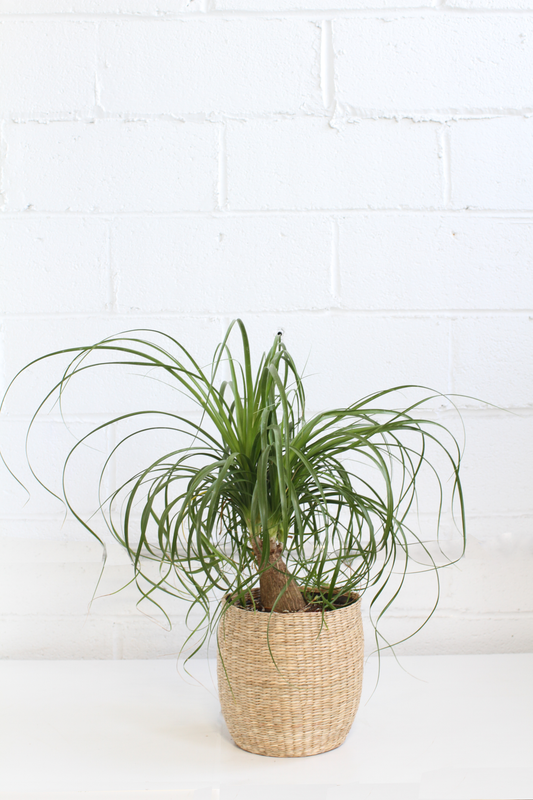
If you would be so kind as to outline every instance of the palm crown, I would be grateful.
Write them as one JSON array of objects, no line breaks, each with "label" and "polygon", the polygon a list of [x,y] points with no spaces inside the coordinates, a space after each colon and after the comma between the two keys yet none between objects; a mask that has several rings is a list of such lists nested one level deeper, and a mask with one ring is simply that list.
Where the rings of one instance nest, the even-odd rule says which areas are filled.
[{"label": "palm crown", "polygon": [[[380,600],[380,617],[398,595],[414,552],[426,552],[426,568],[438,570],[438,566],[425,541],[407,525],[416,497],[417,480],[423,468],[430,468],[438,484],[437,536],[446,485],[427,453],[436,447],[448,462],[450,498],[459,502],[460,533],[464,551],[465,519],[459,470],[461,455],[457,441],[442,424],[420,417],[422,404],[437,394],[426,395],[400,411],[385,407],[394,391],[422,388],[405,386],[374,393],[347,407],[321,412],[306,421],[303,381],[279,334],[254,373],[245,325],[236,319],[217,348],[209,371],[201,368],[189,352],[171,336],[155,331],[130,331],[89,346],[71,348],[46,355],[26,366],[63,353],[73,355],[63,375],[39,406],[29,429],[50,398],[64,393],[75,376],[111,363],[159,371],[200,406],[200,422],[166,411],[159,411],[165,429],[189,436],[186,446],[162,454],[102,499],[100,507],[112,535],[128,552],[141,596],[161,606],[156,590],[189,600],[193,608],[200,607],[207,622],[214,622],[223,606],[213,606],[213,595],[229,595],[242,604],[259,580],[263,607],[277,611],[300,610],[312,595],[327,611],[351,594],[374,587],[371,607]],[[80,447],[99,431],[126,418],[141,423],[147,411],[141,410],[105,421],[76,443],[65,460],[64,473]],[[65,490],[64,500],[78,521],[103,543],[93,525],[78,513]],[[228,341],[235,326],[240,334],[242,353],[239,361],[233,356]],[[100,476],[101,485],[112,458],[134,434],[123,437],[107,457]]]}]

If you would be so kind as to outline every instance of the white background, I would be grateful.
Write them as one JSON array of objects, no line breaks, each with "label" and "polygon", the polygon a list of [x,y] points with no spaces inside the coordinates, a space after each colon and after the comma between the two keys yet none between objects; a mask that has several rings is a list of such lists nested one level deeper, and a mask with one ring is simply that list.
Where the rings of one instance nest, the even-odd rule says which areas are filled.
[{"label": "white background", "polygon": [[[527,0],[456,0],[424,4],[422,0],[115,0],[4,0],[0,1],[2,158],[1,378],[4,388],[22,365],[50,350],[90,343],[112,333],[135,327],[158,327],[183,341],[205,364],[232,317],[243,317],[258,355],[280,327],[298,364],[305,367],[311,411],[349,403],[372,391],[408,382],[486,400],[459,399],[466,427],[464,475],[469,541],[465,561],[442,575],[442,601],[431,623],[398,651],[413,654],[529,652],[532,648],[533,487],[533,189],[533,4]],[[23,379],[0,420],[0,442],[6,457],[31,489],[31,501],[4,469],[0,476],[0,655],[5,658],[144,658],[177,655],[185,636],[184,607],[171,608],[174,626],[170,634],[135,608],[134,590],[98,599],[86,613],[100,570],[101,549],[34,483],[24,466],[23,432],[30,413],[57,373],[48,366]],[[120,408],[171,402],[165,389],[125,376],[109,385],[105,380],[75,390],[65,413],[75,434]],[[60,453],[70,440],[54,410],[40,425],[32,456],[58,486]],[[413,585],[392,612],[387,630],[393,640],[418,625],[433,596],[423,580]],[[112,550],[100,595],[130,579],[120,554]],[[91,510],[95,486],[80,471],[75,485],[82,508]],[[452,417],[441,411],[439,418],[461,433]]]}]

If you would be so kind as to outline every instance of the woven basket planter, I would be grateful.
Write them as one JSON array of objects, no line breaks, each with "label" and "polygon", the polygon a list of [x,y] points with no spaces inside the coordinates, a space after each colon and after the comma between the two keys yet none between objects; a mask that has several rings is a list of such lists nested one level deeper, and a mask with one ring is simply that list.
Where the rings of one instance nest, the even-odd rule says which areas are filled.
[{"label": "woven basket planter", "polygon": [[288,757],[308,756],[334,749],[343,743],[353,722],[361,696],[363,664],[363,635],[360,603],[359,599],[350,605],[324,613],[266,613],[246,610],[234,605],[228,606],[219,624],[218,684],[222,711],[230,733],[236,744],[244,750],[267,756]]}]

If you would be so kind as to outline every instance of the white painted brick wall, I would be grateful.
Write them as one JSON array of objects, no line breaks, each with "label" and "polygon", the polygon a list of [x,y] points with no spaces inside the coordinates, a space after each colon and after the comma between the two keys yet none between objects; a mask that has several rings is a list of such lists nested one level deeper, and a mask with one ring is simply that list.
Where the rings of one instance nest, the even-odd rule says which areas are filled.
[{"label": "white painted brick wall", "polygon": [[76,117],[87,114],[93,110],[96,56],[96,26],[92,23],[84,22],[68,23],[64,21],[11,21],[3,19],[0,23],[0,70],[3,77],[0,93],[0,108],[3,115],[15,115],[23,118],[34,115]]},{"label": "white painted brick wall", "polygon": [[504,408],[521,410],[529,407],[533,386],[533,372],[531,368],[533,356],[533,314],[488,314],[457,317],[452,324],[452,373],[454,390],[483,397]]},{"label": "white painted brick wall", "polygon": [[[109,300],[108,275],[109,241],[109,224],[101,218],[66,218],[27,215],[26,217],[7,217],[0,220],[0,240],[2,244],[3,262],[6,267],[0,275],[0,309],[2,314],[68,313],[104,313]],[[16,279],[8,267],[17,264]],[[63,238],[68,246],[57,247]]]},{"label": "white painted brick wall", "polygon": [[506,210],[531,210],[533,206],[533,119],[526,113],[524,116],[505,115],[483,120],[477,119],[463,120],[452,125],[450,130],[452,175],[452,201],[455,208],[476,208]]},{"label": "white painted brick wall", "polygon": [[390,213],[356,215],[339,219],[339,246],[340,296],[344,305],[352,309],[449,309],[498,309],[518,310],[524,308],[524,297],[533,297],[533,226],[530,220],[469,215],[409,214]]},{"label": "white painted brick wall", "polygon": [[286,342],[298,365],[306,365],[308,403],[316,411],[348,404],[374,391],[407,383],[415,383],[438,387],[445,391],[449,390],[449,320],[420,314],[357,314],[346,312],[337,314],[318,312],[314,314],[267,315],[261,327],[253,316],[243,315],[244,319],[263,336],[255,335],[253,341],[256,350],[277,324],[286,330]]},{"label": "white painted brick wall", "polygon": [[[232,316],[243,316],[256,354],[267,348],[279,327],[298,363],[306,366],[310,411],[347,403],[376,390],[400,383],[420,383],[444,391],[485,398],[494,408],[457,396],[466,424],[465,489],[471,543],[465,561],[443,576],[442,601],[435,620],[400,651],[407,653],[531,651],[532,645],[533,496],[531,492],[533,401],[533,96],[531,91],[533,0],[17,0],[0,0],[0,151],[1,163],[0,380],[3,387],[21,366],[45,352],[95,340],[125,329],[156,326],[189,345],[205,364]],[[175,657],[186,636],[183,605],[172,606],[173,632],[167,633],[135,609],[135,590],[98,599],[85,616],[100,569],[100,548],[34,483],[30,500],[4,470],[0,477],[0,657],[87,658]],[[113,380],[81,381],[64,408],[68,424],[78,436],[106,416],[145,406],[191,412],[191,406],[163,385],[125,373]],[[24,428],[31,410],[62,369],[41,365],[22,379],[0,420],[0,444],[28,482],[23,453]],[[61,454],[74,442],[55,408],[38,429],[32,455],[58,485]],[[429,600],[415,580],[390,617],[387,633],[394,639],[417,627]],[[89,510],[95,497],[89,475],[107,445],[102,439],[75,483],[81,505]],[[129,566],[114,548],[101,591],[110,592],[129,579]],[[425,531],[436,519],[423,500],[419,525]],[[461,430],[436,399],[430,413]],[[133,450],[117,461],[118,473],[140,456]]]},{"label": "white painted brick wall", "polygon": [[[407,7],[411,8],[420,6],[429,7],[435,4],[430,0],[304,0],[258,0],[252,7],[258,11],[283,11],[287,12],[296,11],[339,11],[360,10],[378,8],[400,8]],[[246,11],[252,8],[251,0],[216,0],[216,6],[217,10]]]},{"label": "white painted brick wall", "polygon": [[[299,217],[236,217],[222,216],[215,219],[204,218],[174,219],[169,217],[141,220],[123,218],[115,222],[112,234],[112,256],[114,269],[120,278],[117,287],[117,306],[119,311],[132,311],[195,313],[223,313],[238,315],[246,311],[268,311],[274,308],[284,311],[304,309],[328,308],[331,304],[329,277],[331,250],[331,223],[327,218]],[[253,247],[260,242],[261,252],[256,254]]]},{"label": "white painted brick wall", "polygon": [[248,114],[296,113],[307,107],[318,108],[320,101],[319,69],[320,29],[314,22],[300,19],[281,20],[273,19],[227,20],[217,18],[213,20],[183,20],[149,24],[138,21],[102,23],[100,27],[100,57],[103,67],[99,75],[101,106],[108,112],[129,112],[149,114]]},{"label": "white painted brick wall", "polygon": [[0,13],[28,16],[40,14],[80,14],[97,15],[101,14],[112,15],[143,15],[143,17],[155,17],[188,11],[195,12],[201,12],[206,10],[206,0],[22,0],[0,0]]},{"label": "white painted brick wall", "polygon": [[[156,325],[196,352],[199,363],[208,364],[212,356],[213,342],[217,342],[220,332],[220,320],[215,317],[192,315],[179,317],[168,315],[113,314],[90,316],[82,312],[76,314],[58,315],[54,318],[44,314],[33,317],[29,326],[27,317],[13,315],[2,321],[0,331],[4,351],[3,378],[10,378],[26,363],[46,353],[56,351],[67,346],[88,345],[121,331],[152,328]],[[95,419],[95,415],[124,413],[137,410],[141,395],[146,406],[176,410],[176,392],[160,383],[143,380],[126,369],[119,376],[115,371],[111,383],[107,374],[81,376],[79,381],[64,399],[64,408],[67,416]],[[68,362],[66,358],[52,364],[48,362],[25,373],[7,403],[7,411],[18,415],[23,407],[36,405],[43,399],[44,389],[51,381],[58,382]],[[180,398],[179,408],[189,410],[196,407]]]},{"label": "white painted brick wall", "polygon": [[530,71],[533,54],[533,20],[528,16],[490,16],[480,17],[445,15],[430,15],[418,17],[356,18],[333,21],[333,42],[336,56],[335,69],[339,90],[339,101],[356,109],[385,109],[398,112],[413,111],[434,114],[440,110],[526,108],[531,105]]},{"label": "white painted brick wall", "polygon": [[158,120],[130,122],[111,120],[100,120],[91,122],[52,122],[44,125],[37,122],[6,124],[5,141],[8,154],[5,171],[7,206],[8,210],[116,212],[127,211],[164,212],[182,210],[212,210],[216,204],[218,131],[215,125],[202,125],[192,122]]},{"label": "white painted brick wall", "polygon": [[326,118],[290,118],[228,122],[227,143],[228,167],[228,206],[236,210],[269,209],[305,210],[309,209],[384,208],[427,208],[442,205],[441,168],[438,156],[438,125],[418,125],[411,121],[361,120],[356,123],[343,122],[333,128]]}]

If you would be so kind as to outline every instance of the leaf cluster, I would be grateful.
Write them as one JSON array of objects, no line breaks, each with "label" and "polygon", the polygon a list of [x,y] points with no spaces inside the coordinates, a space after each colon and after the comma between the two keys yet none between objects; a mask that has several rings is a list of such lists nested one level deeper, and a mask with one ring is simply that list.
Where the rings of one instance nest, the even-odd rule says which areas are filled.
[{"label": "leaf cluster", "polygon": [[[169,335],[158,331],[129,331],[90,345],[58,351],[32,361],[19,374],[46,359],[67,355],[70,360],[59,381],[48,392],[31,419],[27,437],[51,397],[61,402],[73,379],[106,366],[133,368],[170,383],[196,403],[201,415],[196,419],[168,411],[144,409],[111,418],[96,426],[72,447],[63,465],[63,500],[76,519],[104,545],[94,525],[76,509],[66,488],[65,474],[77,453],[100,432],[125,421],[137,423],[136,431],[123,436],[107,455],[100,474],[100,511],[113,538],[121,544],[131,559],[134,579],[142,595],[163,610],[161,593],[189,600],[191,610],[200,610],[205,636],[221,611],[215,600],[229,593],[243,601],[265,567],[271,539],[282,544],[286,563],[304,595],[318,590],[325,608],[333,608],[337,598],[357,590],[360,594],[373,587],[370,609],[379,608],[376,624],[397,597],[416,554],[425,553],[425,567],[435,571],[438,597],[438,565],[426,542],[407,523],[416,507],[417,483],[423,470],[429,470],[438,486],[436,538],[446,498],[459,509],[458,524],[464,552],[465,518],[460,474],[461,448],[444,425],[423,416],[423,404],[439,395],[429,390],[402,410],[388,408],[391,396],[424,387],[402,386],[376,392],[347,407],[321,412],[306,420],[303,381],[279,334],[254,371],[246,327],[237,319],[229,327],[208,368],[201,367],[187,349]],[[158,429],[186,436],[186,445],[165,452],[129,477],[106,496],[104,480],[117,454],[139,435]],[[235,328],[240,337],[240,358],[234,357],[229,341]],[[258,567],[251,544],[253,539],[262,542],[263,560]],[[428,453],[445,456],[445,474]],[[156,414],[161,423],[145,427],[144,420]]]}]

